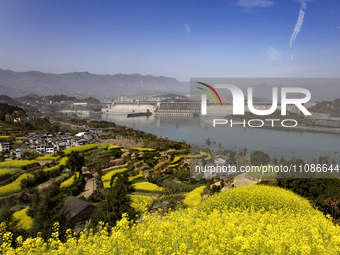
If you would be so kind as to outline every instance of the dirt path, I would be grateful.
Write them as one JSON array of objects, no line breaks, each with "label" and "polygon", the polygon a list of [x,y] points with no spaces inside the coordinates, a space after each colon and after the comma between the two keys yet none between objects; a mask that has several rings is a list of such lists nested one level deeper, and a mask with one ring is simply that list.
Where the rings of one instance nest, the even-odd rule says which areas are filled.
[{"label": "dirt path", "polygon": [[69,174],[66,173],[62,174],[62,175],[55,178],[49,180],[37,186],[37,189],[40,191],[45,188],[48,187],[54,183],[52,182],[56,182],[68,175]]},{"label": "dirt path", "polygon": [[83,197],[88,198],[91,194],[92,196],[93,192],[97,189],[97,183],[95,178],[92,178],[90,179],[86,182],[84,190],[79,196],[85,196]]},{"label": "dirt path", "polygon": [[231,184],[234,184],[235,187],[238,187],[248,185],[255,185],[260,181],[259,179],[255,179],[248,176],[247,173],[243,173],[239,175],[238,175],[234,178],[234,182]]}]

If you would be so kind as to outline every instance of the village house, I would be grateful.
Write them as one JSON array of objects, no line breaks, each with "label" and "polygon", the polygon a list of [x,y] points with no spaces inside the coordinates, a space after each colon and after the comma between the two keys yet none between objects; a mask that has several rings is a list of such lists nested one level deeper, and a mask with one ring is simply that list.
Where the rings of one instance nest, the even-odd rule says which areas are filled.
[{"label": "village house", "polygon": [[68,213],[72,221],[76,223],[82,222],[90,219],[90,218],[96,207],[96,206],[83,200],[72,197],[69,197],[64,203],[64,204],[66,208],[66,213]]},{"label": "village house", "polygon": [[3,152],[10,151],[10,143],[8,142],[1,142],[0,145],[0,152]]}]

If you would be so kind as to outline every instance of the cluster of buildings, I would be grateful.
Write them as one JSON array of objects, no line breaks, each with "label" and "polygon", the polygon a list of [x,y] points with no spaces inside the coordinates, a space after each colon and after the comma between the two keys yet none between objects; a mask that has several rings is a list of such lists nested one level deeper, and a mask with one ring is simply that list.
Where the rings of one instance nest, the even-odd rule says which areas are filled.
[{"label": "cluster of buildings", "polygon": [[[31,133],[27,136],[27,140],[24,140],[23,145],[27,145],[21,149],[12,150],[9,142],[0,142],[0,152],[8,152],[12,153],[18,151],[34,151],[34,150],[39,154],[51,154],[57,151],[88,144],[101,144],[101,142],[96,139],[98,136],[102,135],[101,131],[94,129],[84,131],[73,136],[69,133],[60,132],[56,133],[42,133],[44,134]],[[16,153],[18,158],[22,156]]]}]

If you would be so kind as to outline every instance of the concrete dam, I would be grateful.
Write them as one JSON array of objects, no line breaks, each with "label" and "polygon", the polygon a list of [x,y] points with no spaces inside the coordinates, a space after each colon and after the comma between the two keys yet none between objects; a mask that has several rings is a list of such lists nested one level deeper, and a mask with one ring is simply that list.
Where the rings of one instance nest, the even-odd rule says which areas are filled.
[{"label": "concrete dam", "polygon": [[[144,113],[148,111],[155,115],[201,115],[201,102],[175,102],[171,103],[165,102],[136,102],[134,103],[130,102],[124,103],[102,103],[102,113],[111,114],[121,114],[140,113]],[[216,105],[212,103],[207,103],[207,114],[211,116],[223,116],[232,114],[233,108],[232,103],[224,103],[223,106],[219,105]],[[254,103],[254,108],[260,110],[266,110],[271,108],[272,104],[270,103]],[[294,113],[300,113],[300,110],[294,105],[287,105],[287,111]],[[304,105],[307,109],[316,103],[305,103]],[[249,108],[246,102],[244,108],[245,112],[249,112]],[[281,108],[281,104],[278,104],[277,109],[280,110]]]}]

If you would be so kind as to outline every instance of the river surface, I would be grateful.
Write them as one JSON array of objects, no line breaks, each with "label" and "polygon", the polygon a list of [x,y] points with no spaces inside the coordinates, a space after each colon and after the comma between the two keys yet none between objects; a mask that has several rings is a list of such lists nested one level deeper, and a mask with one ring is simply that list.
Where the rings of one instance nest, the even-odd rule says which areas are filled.
[{"label": "river surface", "polygon": [[275,157],[279,158],[282,156],[290,160],[293,156],[300,158],[306,161],[310,161],[312,156],[324,155],[328,153],[339,162],[339,155],[333,152],[339,151],[340,143],[340,134],[315,133],[311,132],[272,130],[273,129],[254,128],[239,126],[231,127],[227,125],[212,126],[212,121],[201,117],[171,116],[156,116],[127,118],[126,115],[117,115],[96,113],[89,116],[78,116],[98,120],[103,120],[126,126],[165,138],[178,141],[184,141],[197,145],[206,146],[205,142],[209,137],[211,142],[211,148],[218,149],[221,142],[221,149],[227,149],[237,151],[247,148],[247,154],[257,150],[265,152],[271,157]]}]

